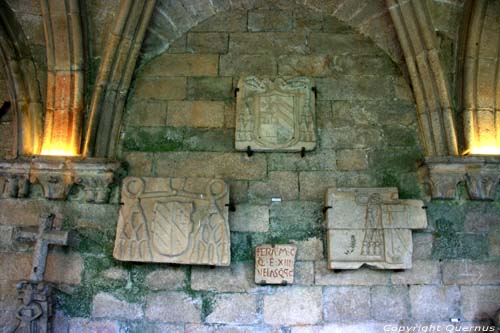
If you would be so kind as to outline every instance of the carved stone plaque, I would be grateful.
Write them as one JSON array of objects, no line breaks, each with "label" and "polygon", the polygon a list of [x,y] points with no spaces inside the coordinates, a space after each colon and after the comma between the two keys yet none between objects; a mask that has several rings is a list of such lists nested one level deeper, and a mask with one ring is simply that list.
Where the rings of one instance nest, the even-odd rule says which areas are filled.
[{"label": "carved stone plaque", "polygon": [[170,178],[126,177],[123,183],[122,194],[123,205],[119,213],[114,252],[114,257],[119,260],[128,261],[154,262],[226,266],[230,265],[230,237],[228,219],[229,190],[227,185],[222,179],[188,178]]},{"label": "carved stone plaque", "polygon": [[315,148],[316,144],[315,117],[315,100],[311,80],[304,77],[300,77],[288,79],[278,78],[274,80],[267,78],[260,79],[254,76],[250,76],[245,78],[241,78],[238,84],[239,92],[237,98],[235,144],[236,150],[245,150],[250,149],[256,151],[292,151],[311,150]]},{"label": "carved stone plaque", "polygon": [[326,206],[330,207],[326,214],[328,251],[328,266],[332,269],[356,269],[365,264],[374,267],[384,269],[407,269],[412,267],[412,253],[413,249],[411,229],[423,229],[427,227],[427,218],[423,202],[419,200],[399,200],[397,188],[331,188],[327,190],[326,201]]},{"label": "carved stone plaque", "polygon": [[278,245],[264,244],[256,247],[255,254],[255,282],[258,284],[292,284],[294,281],[294,270],[296,253],[297,249],[295,245]]}]

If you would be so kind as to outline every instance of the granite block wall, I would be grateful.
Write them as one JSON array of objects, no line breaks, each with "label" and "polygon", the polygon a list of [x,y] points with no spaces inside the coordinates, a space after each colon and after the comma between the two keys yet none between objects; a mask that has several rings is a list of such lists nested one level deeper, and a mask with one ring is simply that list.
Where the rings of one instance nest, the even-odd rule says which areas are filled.
[{"label": "granite block wall", "polygon": [[[446,328],[452,318],[460,318],[462,325],[490,325],[495,312],[500,306],[500,202],[470,202],[463,191],[455,200],[426,202],[429,224],[426,230],[413,232],[413,269],[402,272],[362,269],[354,271],[334,272],[326,269],[326,250],[323,216],[323,198],[326,188],[334,186],[397,186],[402,198],[422,198],[416,173],[416,163],[422,157],[412,92],[398,66],[380,47],[349,26],[308,6],[277,6],[265,5],[220,12],[179,34],[160,52],[148,54],[152,39],[144,47],[143,59],[136,73],[126,108],[120,152],[129,176],[153,176],[218,177],[227,180],[236,211],[230,213],[231,245],[231,267],[206,267],[120,262],[112,258],[119,199],[119,187],[114,187],[111,203],[106,205],[84,204],[77,187],[66,202],[46,201],[36,185],[27,199],[0,199],[0,333],[12,326],[15,309],[15,283],[29,274],[32,247],[14,240],[17,226],[36,225],[38,214],[43,211],[55,212],[59,226],[77,231],[78,242],[67,248],[54,249],[50,253],[46,279],[57,284],[55,332],[293,332],[382,332],[405,326],[435,324]],[[316,118],[319,138],[317,149],[302,157],[295,153],[257,153],[250,157],[234,150],[235,102],[234,92],[238,78],[247,74],[296,76],[303,75],[313,77],[317,90]],[[259,286],[253,282],[254,246],[268,242],[297,244],[296,284],[286,287]],[[434,14],[433,19],[453,34],[445,16]],[[275,197],[281,198],[282,202],[270,202]],[[113,16],[111,9],[102,15]]]}]

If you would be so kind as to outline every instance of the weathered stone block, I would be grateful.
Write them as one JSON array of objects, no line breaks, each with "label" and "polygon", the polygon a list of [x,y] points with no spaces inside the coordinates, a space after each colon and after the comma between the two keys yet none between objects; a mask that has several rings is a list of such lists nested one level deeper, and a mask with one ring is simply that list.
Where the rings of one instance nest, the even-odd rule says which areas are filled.
[{"label": "weathered stone block", "polygon": [[168,126],[183,127],[220,128],[224,126],[224,103],[216,101],[171,101],[168,105],[167,121],[166,122]]},{"label": "weathered stone block", "polygon": [[286,235],[287,239],[301,239],[305,237],[317,237],[322,234],[322,218],[321,203],[308,201],[283,201],[285,202],[271,204],[270,209],[270,216],[271,230],[282,235]]},{"label": "weathered stone block", "polygon": [[122,280],[126,280],[128,275],[128,272],[124,269],[116,267],[111,267],[101,272],[101,274],[104,278],[112,280],[118,280],[116,281]]},{"label": "weathered stone block", "polygon": [[463,316],[465,320],[479,320],[483,319],[487,320],[491,320],[500,307],[500,286],[465,286],[461,288],[461,307]]},{"label": "weathered stone block", "polygon": [[294,30],[296,31],[300,30],[313,31],[321,31],[323,28],[323,13],[313,10],[312,10],[302,8],[294,12]]},{"label": "weathered stone block", "polygon": [[214,303],[213,310],[207,317],[205,321],[209,323],[236,324],[240,324],[249,325],[258,323],[257,312],[257,301],[255,295],[243,294],[220,294],[216,296]]},{"label": "weathered stone block", "polygon": [[186,96],[186,78],[182,77],[176,77],[168,78],[151,79],[150,78],[144,79],[138,78],[137,87],[133,93],[135,97],[143,99],[160,100],[183,100]]},{"label": "weathered stone block", "polygon": [[323,261],[317,261],[315,264],[315,285],[326,285],[346,286],[350,285],[357,286],[364,286],[385,285],[389,285],[389,272],[386,272],[364,268],[358,270],[335,272],[335,273],[327,268],[327,263]]},{"label": "weathered stone block", "polygon": [[127,124],[138,126],[163,126],[166,122],[166,103],[161,101],[150,101],[146,102],[134,102],[128,111],[129,117]]},{"label": "weathered stone block", "polygon": [[232,32],[241,32],[247,30],[247,10],[229,10],[220,12],[197,25],[198,26],[193,27],[191,31],[201,31],[203,32],[207,31]]},{"label": "weathered stone block", "polygon": [[287,11],[273,10],[251,10],[248,14],[248,27],[249,31],[257,32],[266,31],[278,31],[285,32],[291,30],[293,26],[292,18],[293,16],[292,12]]},{"label": "weathered stone block", "polygon": [[448,261],[443,264],[443,283],[452,285],[456,284],[463,285],[493,284],[492,285],[500,284],[500,266],[497,261],[485,262],[480,262],[468,260],[455,260],[451,261]]},{"label": "weathered stone block", "polygon": [[331,287],[325,288],[324,295],[324,303],[325,322],[353,321],[356,320],[365,320],[370,319],[371,315],[370,314],[371,305],[370,296],[370,288],[366,287]]},{"label": "weathered stone block", "polygon": [[323,251],[323,242],[320,238],[312,237],[307,239],[299,241],[292,241],[293,244],[297,245],[297,260],[314,261],[322,260],[324,256]]},{"label": "weathered stone block", "polygon": [[279,57],[278,62],[278,74],[285,76],[308,76],[321,77],[329,75],[329,67],[332,61],[331,57],[327,55],[288,55]]},{"label": "weathered stone block", "polygon": [[372,314],[375,320],[388,321],[397,319],[400,320],[408,319],[410,317],[409,310],[409,299],[408,288],[405,286],[396,287],[396,286],[377,286],[372,288],[371,292],[372,308]]},{"label": "weathered stone block", "polygon": [[297,287],[292,289],[288,288],[278,288],[274,295],[264,295],[264,306],[263,310],[264,316],[264,320],[267,324],[276,325],[300,325],[315,324],[321,321],[322,315],[322,296],[321,289],[316,287]]},{"label": "weathered stone block", "polygon": [[309,46],[312,53],[324,53],[334,55],[384,55],[382,50],[378,48],[369,40],[364,38],[358,34],[352,34],[346,33],[342,34],[330,33],[323,33],[313,32],[309,38]]},{"label": "weathered stone block", "polygon": [[84,318],[72,318],[69,322],[69,333],[79,333],[83,332],[92,333],[119,333],[120,329],[119,323],[115,321],[110,321],[104,320],[96,321]]},{"label": "weathered stone block", "polygon": [[357,76],[345,76],[337,78],[316,78],[316,85],[318,89],[318,100],[380,100],[393,97],[392,79],[388,76],[371,76],[366,76],[361,79]]},{"label": "weathered stone block", "polygon": [[423,202],[419,200],[399,200],[397,188],[329,188],[326,197],[326,206],[331,207],[326,213],[328,253],[329,267],[333,269],[355,269],[360,267],[364,264],[384,269],[406,269],[411,268],[412,252],[412,244],[411,229],[423,229],[427,227],[427,217]]},{"label": "weathered stone block", "polygon": [[337,151],[337,169],[343,171],[354,171],[367,170],[368,166],[367,154],[365,150],[359,149],[345,149]]},{"label": "weathered stone block", "polygon": [[297,285],[310,286],[314,285],[314,263],[311,261],[299,261],[295,263],[294,278],[294,284]]},{"label": "weathered stone block", "polygon": [[344,128],[327,129],[322,130],[320,134],[320,145],[322,149],[354,149],[371,148],[380,146],[382,141],[382,134],[380,130],[376,128],[371,128],[367,127],[363,128],[359,128],[343,127]]},{"label": "weathered stone block", "polygon": [[93,301],[92,316],[96,318],[118,318],[122,319],[131,320],[141,319],[144,314],[140,304],[129,303],[120,300],[111,294],[101,292],[95,296]]},{"label": "weathered stone block", "polygon": [[271,202],[271,198],[280,198],[283,200],[294,200],[298,199],[299,189],[298,178],[298,174],[294,172],[282,171],[275,171],[269,173],[268,179],[265,181],[260,181],[250,182],[249,191],[249,197],[266,202]]},{"label": "weathered stone block", "polygon": [[147,287],[152,290],[177,290],[183,288],[185,285],[187,277],[186,271],[182,269],[178,268],[166,268],[153,271],[147,275],[144,282]]},{"label": "weathered stone block", "polygon": [[137,152],[130,152],[125,154],[125,160],[128,165],[128,170],[130,175],[141,176],[147,176],[151,175],[153,162],[153,154],[149,153]]},{"label": "weathered stone block", "polygon": [[191,273],[191,288],[194,290],[201,290],[223,292],[245,292],[250,290],[255,287],[253,280],[253,267],[252,263],[241,263],[234,263],[230,266],[232,267],[211,269],[204,267],[193,267]]},{"label": "weathered stone block", "polygon": [[141,73],[142,76],[216,76],[218,73],[218,55],[214,54],[172,54],[164,53],[151,61],[144,66]]},{"label": "weathered stone block", "polygon": [[457,286],[444,287],[440,286],[410,286],[410,300],[412,317],[417,320],[424,320],[433,321],[446,320],[458,317],[458,306],[460,297],[459,290]]},{"label": "weathered stone block", "polygon": [[323,198],[327,188],[336,186],[337,177],[335,173],[324,171],[319,171],[313,172],[305,171],[299,173],[300,200],[319,200]]},{"label": "weathered stone block", "polygon": [[467,212],[464,223],[464,228],[465,232],[481,233],[493,231],[500,231],[500,210],[495,212],[485,212],[485,206],[481,205],[481,206],[474,210]]},{"label": "weathered stone block", "polygon": [[269,229],[269,207],[264,205],[258,205],[242,204],[236,206],[236,212],[230,212],[229,218],[230,228],[231,231],[246,232],[267,232]]},{"label": "weathered stone block", "polygon": [[253,33],[232,33],[229,44],[229,51],[240,54],[272,54],[276,55],[283,54],[305,54],[307,50],[305,36],[301,33],[280,32],[262,33],[257,32]]},{"label": "weathered stone block", "polygon": [[187,49],[192,52],[197,53],[226,53],[228,49],[228,34],[226,33],[207,32],[193,33],[192,32],[187,34]]},{"label": "weathered stone block", "polygon": [[232,81],[232,77],[189,77],[188,80],[188,86],[187,90],[188,98],[192,100],[224,100],[229,99],[233,97]]},{"label": "weathered stone block", "polygon": [[[157,153],[156,170],[158,176],[191,177],[220,177],[225,179],[242,180],[260,179],[266,176],[267,166],[265,156],[261,155],[253,156],[249,158],[244,153],[218,153],[184,152],[173,152],[169,153]],[[199,167],[203,164],[203,168]]]},{"label": "weathered stone block", "polygon": [[336,169],[335,160],[335,150],[315,150],[308,153],[307,152],[303,158],[300,154],[280,153],[273,153],[268,156],[268,167],[269,171],[333,171]]},{"label": "weathered stone block", "polygon": [[489,234],[488,238],[489,244],[489,255],[492,256],[500,257],[500,232],[494,232]]},{"label": "weathered stone block", "polygon": [[123,182],[121,199],[123,203],[118,218],[115,245],[113,253],[114,258],[124,261],[155,262],[167,262],[183,264],[217,265],[226,266],[230,264],[230,240],[227,205],[229,201],[228,185],[220,179],[190,178],[172,178],[126,177]]},{"label": "weathered stone block", "polygon": [[197,323],[201,322],[201,310],[202,304],[201,299],[191,297],[187,294],[180,292],[169,292],[165,293],[159,293],[151,295],[147,297],[145,314],[147,319],[164,322],[181,323]]},{"label": "weathered stone block", "polygon": [[401,272],[395,272],[391,273],[391,282],[394,284],[403,284],[407,285],[420,284],[418,285],[427,284],[432,284],[436,285],[440,283],[441,278],[440,269],[440,264],[438,261],[420,260],[415,260],[412,264],[412,268],[408,270]]},{"label": "weathered stone block", "polygon": [[432,233],[427,233],[415,232],[412,234],[414,247],[413,254],[413,260],[423,260],[430,259],[432,254],[433,242],[434,238]]},{"label": "weathered stone block", "polygon": [[277,64],[276,59],[269,56],[270,55],[256,54],[252,54],[248,55],[244,54],[241,55],[237,54],[228,54],[226,55],[222,55],[220,61],[220,75],[225,76],[233,76],[256,75],[273,75],[277,73]]}]

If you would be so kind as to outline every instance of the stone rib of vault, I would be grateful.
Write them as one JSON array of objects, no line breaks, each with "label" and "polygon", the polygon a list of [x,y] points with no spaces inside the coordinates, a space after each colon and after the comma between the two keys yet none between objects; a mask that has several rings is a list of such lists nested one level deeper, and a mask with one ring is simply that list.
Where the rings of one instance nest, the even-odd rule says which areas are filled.
[{"label": "stone rib of vault", "polygon": [[427,217],[422,200],[399,200],[397,188],[329,188],[326,195],[326,206],[329,207],[326,214],[328,253],[328,269],[356,269],[366,265],[381,269],[409,269],[412,265],[412,229],[423,229],[427,227]]},{"label": "stone rib of vault", "polygon": [[230,264],[230,237],[228,219],[229,187],[222,179],[193,178],[174,178],[126,177],[123,183],[122,192],[122,200],[123,204],[119,213],[114,251],[113,255],[117,260],[130,261],[227,266]]}]

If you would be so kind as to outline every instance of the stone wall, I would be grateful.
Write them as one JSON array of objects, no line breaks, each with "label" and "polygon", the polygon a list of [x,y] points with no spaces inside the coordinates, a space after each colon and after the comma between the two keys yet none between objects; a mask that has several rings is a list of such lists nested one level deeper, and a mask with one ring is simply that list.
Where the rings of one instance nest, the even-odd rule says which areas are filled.
[{"label": "stone wall", "polygon": [[[57,332],[293,332],[383,332],[384,324],[449,324],[450,318],[460,318],[466,323],[489,323],[493,314],[500,306],[500,201],[480,203],[467,201],[464,194],[452,201],[426,202],[430,227],[414,234],[413,269],[403,272],[363,269],[336,273],[326,269],[325,232],[322,212],[325,189],[334,186],[397,186],[402,198],[420,198],[415,163],[422,155],[418,138],[413,95],[397,65],[372,42],[334,18],[308,8],[299,8],[289,11],[261,9],[221,12],[184,33],[164,52],[144,63],[137,71],[127,106],[120,156],[126,161],[129,176],[182,176],[221,177],[228,181],[236,211],[229,214],[232,259],[230,268],[217,268],[119,262],[112,257],[118,208],[117,187],[110,205],[83,204],[77,190],[64,202],[48,202],[41,198],[41,189],[35,186],[28,199],[0,199],[0,327],[9,328],[14,314],[15,282],[28,276],[31,265],[31,247],[13,240],[16,226],[36,225],[38,214],[43,211],[55,212],[62,228],[77,230],[79,242],[70,248],[53,250],[50,254],[46,279],[57,284],[55,327]],[[268,75],[306,75],[314,78],[317,89],[317,122],[319,139],[318,148],[302,157],[294,153],[257,153],[250,157],[234,150],[235,84],[245,73]],[[296,284],[285,287],[258,286],[253,283],[253,254],[255,246],[269,242],[298,244]],[[270,203],[273,197],[282,197],[282,203]]]},{"label": "stone wall", "polygon": [[[0,159],[7,159],[11,158],[15,156],[14,149],[16,135],[14,125],[15,115],[11,107],[8,112],[0,116]],[[0,71],[0,108],[5,101],[10,101],[10,98],[8,90],[8,85],[7,81],[2,73]]]}]

